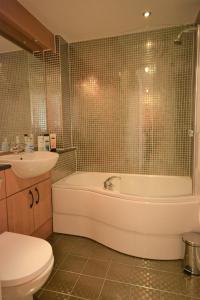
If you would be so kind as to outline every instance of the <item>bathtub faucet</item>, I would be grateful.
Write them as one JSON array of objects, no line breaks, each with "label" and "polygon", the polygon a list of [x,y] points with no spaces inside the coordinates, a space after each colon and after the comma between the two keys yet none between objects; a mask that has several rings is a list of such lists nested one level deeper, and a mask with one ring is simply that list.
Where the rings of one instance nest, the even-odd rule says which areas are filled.
[{"label": "bathtub faucet", "polygon": [[114,186],[112,182],[112,180],[117,178],[120,179],[122,178],[118,176],[112,176],[108,178],[104,181],[104,188],[107,190],[113,190],[113,186]]}]

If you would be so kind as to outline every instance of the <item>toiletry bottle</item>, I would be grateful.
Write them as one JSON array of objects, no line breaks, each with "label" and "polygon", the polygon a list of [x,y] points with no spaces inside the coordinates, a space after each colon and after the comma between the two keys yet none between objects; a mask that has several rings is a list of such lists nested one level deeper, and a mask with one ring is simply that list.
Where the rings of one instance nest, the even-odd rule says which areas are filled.
[{"label": "toiletry bottle", "polygon": [[25,152],[29,153],[33,152],[32,145],[30,137],[27,137],[25,148]]},{"label": "toiletry bottle", "polygon": [[16,145],[20,144],[20,140],[19,136],[16,136]]},{"label": "toiletry bottle", "polygon": [[50,151],[52,152],[56,152],[56,134],[55,133],[51,133],[50,136]]},{"label": "toiletry bottle", "polygon": [[30,134],[30,149],[32,153],[34,150],[34,138],[33,134]]},{"label": "toiletry bottle", "polygon": [[3,143],[2,141],[2,145],[1,150],[4,152],[8,152],[9,150],[9,145],[7,139],[7,137],[5,137]]},{"label": "toiletry bottle", "polygon": [[38,136],[38,151],[44,151],[45,150],[44,147],[44,136]]},{"label": "toiletry bottle", "polygon": [[45,151],[50,151],[50,139],[49,134],[44,134],[44,147]]},{"label": "toiletry bottle", "polygon": [[24,134],[24,141],[25,147],[27,145],[28,141],[28,134]]}]

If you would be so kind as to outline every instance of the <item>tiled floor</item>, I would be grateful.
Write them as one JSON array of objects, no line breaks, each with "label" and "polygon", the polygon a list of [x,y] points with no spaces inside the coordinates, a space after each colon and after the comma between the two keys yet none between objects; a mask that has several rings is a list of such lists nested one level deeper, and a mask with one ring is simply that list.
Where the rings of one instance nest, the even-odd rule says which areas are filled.
[{"label": "tiled floor", "polygon": [[200,277],[192,276],[188,276],[182,272],[182,261],[159,261],[136,258],[122,254],[86,238],[57,234],[53,234],[49,239],[50,243],[52,244],[55,258],[55,262],[54,269],[50,278],[44,287],[37,294],[33,299],[48,300],[106,300],[185,300],[200,299]]}]

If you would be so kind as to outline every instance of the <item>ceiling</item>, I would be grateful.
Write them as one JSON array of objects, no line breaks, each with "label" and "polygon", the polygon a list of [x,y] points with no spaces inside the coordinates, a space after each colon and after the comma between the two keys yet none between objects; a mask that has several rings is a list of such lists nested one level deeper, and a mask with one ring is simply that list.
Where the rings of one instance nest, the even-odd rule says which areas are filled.
[{"label": "ceiling", "polygon": [[[33,14],[42,23],[55,34],[61,35],[67,42],[73,42],[125,34],[140,31],[146,31],[157,28],[177,25],[194,23],[197,15],[200,9],[200,0],[41,0],[18,0],[21,4]],[[0,52],[15,51],[20,48],[0,37]],[[150,10],[153,14],[146,20],[142,14],[145,10]]]},{"label": "ceiling", "polygon": [[[99,38],[124,34],[139,31],[144,31],[162,27],[184,24],[190,24],[194,22],[200,8],[200,0],[41,0],[17,0],[36,17],[49,29],[55,34],[61,35],[65,40],[70,42],[94,39]],[[142,13],[147,10],[151,10],[152,14],[149,19],[145,19],[142,15]]]}]

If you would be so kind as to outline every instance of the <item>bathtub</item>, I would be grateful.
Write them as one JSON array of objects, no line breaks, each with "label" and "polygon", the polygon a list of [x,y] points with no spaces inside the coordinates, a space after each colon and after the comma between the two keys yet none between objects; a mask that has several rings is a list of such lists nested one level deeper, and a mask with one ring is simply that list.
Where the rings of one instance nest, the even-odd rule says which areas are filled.
[{"label": "bathtub", "polygon": [[[53,209],[53,224],[55,232],[83,236],[93,239],[111,248],[126,254],[145,258],[166,260],[171,259],[179,259],[183,257],[184,246],[182,240],[182,234],[185,232],[200,230],[199,219],[199,199],[192,195],[192,181],[190,177],[167,176],[134,175],[122,174],[77,172],[60,180],[52,185]],[[112,180],[113,186],[113,190],[111,191],[104,188],[104,181],[111,176],[116,176],[120,177]]]}]

